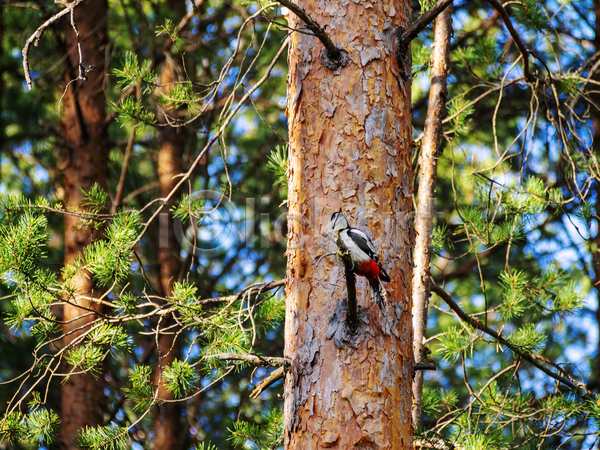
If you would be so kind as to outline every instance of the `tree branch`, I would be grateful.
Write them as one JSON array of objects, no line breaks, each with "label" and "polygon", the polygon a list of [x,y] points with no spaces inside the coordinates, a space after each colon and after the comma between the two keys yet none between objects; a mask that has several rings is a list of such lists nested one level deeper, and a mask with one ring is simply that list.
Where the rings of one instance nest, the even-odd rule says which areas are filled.
[{"label": "tree branch", "polygon": [[[202,299],[197,302],[200,304],[209,304],[227,302],[233,302],[238,300],[245,296],[255,296],[261,294],[265,292],[285,285],[287,281],[286,277],[283,279],[274,281],[267,283],[258,283],[255,285],[249,286],[244,289],[235,295],[205,299]],[[256,285],[258,284],[262,285],[259,287]]]},{"label": "tree branch", "polygon": [[272,372],[268,377],[261,381],[251,393],[249,398],[256,399],[261,395],[263,391],[276,382],[284,377],[285,373],[285,366],[282,366]]},{"label": "tree branch", "polygon": [[527,353],[518,347],[506,340],[501,334],[485,325],[477,319],[472,317],[465,313],[445,290],[438,286],[431,281],[431,290],[437,294],[457,315],[459,318],[473,327],[491,336],[500,343],[516,353],[522,358],[527,361],[550,377],[553,378],[571,389],[579,391],[586,397],[590,395],[585,385],[571,380],[568,374],[558,367],[558,370],[565,376],[553,372],[538,361],[540,360],[555,365],[545,358],[531,353]]},{"label": "tree branch", "polygon": [[216,358],[220,360],[238,361],[242,361],[250,363],[259,366],[270,367],[274,367],[287,366],[291,365],[291,360],[287,358],[276,357],[272,357],[249,354],[222,353],[220,354],[210,355],[206,357],[212,358]]},{"label": "tree branch", "polygon": [[62,17],[70,13],[79,5],[86,0],[76,0],[72,3],[69,3],[65,9],[54,15],[40,26],[27,40],[22,50],[24,74],[29,91],[32,89],[32,81],[29,66],[28,56],[30,47],[33,42],[36,47],[38,44],[40,39],[47,28]]},{"label": "tree branch", "polygon": [[325,27],[321,27],[314,19],[307,14],[305,10],[301,8],[290,0],[276,0],[282,5],[291,11],[304,21],[308,29],[321,41],[325,48],[328,59],[332,65],[327,64],[327,62],[323,60],[323,54],[321,58],[325,66],[333,70],[334,70],[338,67],[342,67],[346,65],[348,61],[347,54],[344,50],[336,46],[325,32]]},{"label": "tree branch", "polygon": [[490,5],[499,13],[503,20],[510,34],[518,48],[523,58],[523,73],[527,81],[532,81],[531,74],[529,68],[529,52],[527,48],[523,42],[513,26],[508,14],[504,8],[498,0],[487,0]]},{"label": "tree branch", "polygon": [[399,41],[400,47],[407,46],[410,41],[411,41],[424,29],[443,11],[452,4],[452,0],[438,0],[436,4],[421,16],[421,17],[411,24],[410,28],[402,32]]}]

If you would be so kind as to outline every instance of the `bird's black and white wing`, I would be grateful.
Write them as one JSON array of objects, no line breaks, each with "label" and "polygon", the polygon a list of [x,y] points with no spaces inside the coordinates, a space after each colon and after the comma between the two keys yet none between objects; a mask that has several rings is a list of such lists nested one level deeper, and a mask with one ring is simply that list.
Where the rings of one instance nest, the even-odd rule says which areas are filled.
[{"label": "bird's black and white wing", "polygon": [[351,240],[355,243],[357,247],[371,259],[378,261],[378,258],[375,252],[375,246],[371,240],[366,234],[359,230],[355,228],[349,228],[347,233]]}]

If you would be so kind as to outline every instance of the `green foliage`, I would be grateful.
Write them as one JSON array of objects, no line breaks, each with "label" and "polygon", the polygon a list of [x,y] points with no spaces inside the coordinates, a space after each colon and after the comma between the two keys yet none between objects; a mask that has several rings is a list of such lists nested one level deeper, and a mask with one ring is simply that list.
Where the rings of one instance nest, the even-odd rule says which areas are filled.
[{"label": "green foliage", "polygon": [[432,50],[424,45],[420,46],[412,46],[412,72],[413,76],[417,75],[428,70],[429,70],[430,61]]},{"label": "green foliage", "polygon": [[131,351],[131,339],[123,328],[109,323],[105,323],[91,330],[88,336],[90,344],[102,347],[116,353],[125,353]]},{"label": "green foliage", "polygon": [[26,416],[27,432],[24,439],[30,442],[37,441],[41,444],[50,444],[54,442],[54,437],[59,431],[60,420],[57,414],[44,408],[31,412]]},{"label": "green foliage", "polygon": [[270,296],[260,304],[254,315],[254,321],[258,335],[261,337],[268,331],[284,320],[285,316],[285,301],[275,296]]},{"label": "green foliage", "polygon": [[449,239],[452,231],[443,223],[433,228],[432,237],[432,250],[437,253],[441,252],[446,244],[452,246],[452,243]]},{"label": "green foliage", "polygon": [[463,135],[469,132],[470,128],[471,120],[469,116],[473,114],[474,108],[466,99],[458,97],[454,97],[447,106],[448,116],[452,118],[451,122],[451,127],[453,132],[458,135]]},{"label": "green foliage", "polygon": [[202,314],[202,306],[196,297],[197,286],[196,287],[185,282],[180,283],[176,281],[173,285],[173,295],[167,300],[176,307],[183,321],[189,324],[197,323]]},{"label": "green foliage", "polygon": [[560,79],[557,89],[560,95],[565,94],[569,97],[572,98],[582,93],[582,87],[583,81],[579,75],[575,74],[569,74]]},{"label": "green foliage", "polygon": [[426,12],[430,9],[436,4],[436,0],[419,0],[419,3],[421,7],[421,11],[422,13]]},{"label": "green foliage", "polygon": [[288,146],[278,146],[268,155],[268,161],[266,168],[276,176],[275,185],[279,185],[287,189],[288,185]]},{"label": "green foliage", "polygon": [[80,189],[84,197],[82,204],[86,207],[87,212],[91,214],[97,214],[104,210],[109,199],[109,194],[103,190],[101,186],[97,183],[94,183],[91,188],[87,189],[81,188]]},{"label": "green foliage", "polygon": [[4,416],[0,422],[0,442],[8,442],[14,444],[18,444],[22,442],[34,442],[43,445],[52,444],[57,433],[60,424],[60,420],[57,414],[44,408],[40,408],[25,415],[17,411]]},{"label": "green foliage", "polygon": [[429,386],[424,386],[422,394],[422,409],[425,414],[441,413],[443,411],[449,411],[455,407],[458,401],[458,394],[452,390],[434,389]]},{"label": "green foliage", "polygon": [[131,388],[123,388],[123,390],[132,404],[133,410],[139,412],[147,411],[154,402],[154,394],[152,388],[152,371],[151,367],[142,365],[134,365],[133,369],[128,369],[128,377],[131,384]]},{"label": "green foliage", "polygon": [[151,69],[152,65],[152,60],[144,60],[142,64],[139,64],[137,55],[131,51],[127,51],[121,62],[123,67],[122,69],[115,69],[110,73],[121,80],[116,84],[123,92],[137,85],[141,85],[144,93],[150,93],[154,88],[157,77]]},{"label": "green foliage", "polygon": [[472,353],[473,347],[472,348],[473,340],[471,336],[467,333],[465,328],[453,327],[447,329],[445,333],[439,337],[440,345],[440,349],[438,350],[446,361],[455,362],[459,359],[462,354],[468,351]]},{"label": "green foliage", "polygon": [[49,235],[47,231],[47,220],[45,216],[26,212],[13,219],[6,225],[0,226],[0,273],[6,283],[14,282],[19,283],[31,281],[35,281],[38,277],[43,276],[37,269],[37,263],[44,255],[44,248]]},{"label": "green foliage", "polygon": [[186,361],[175,359],[170,365],[166,366],[163,374],[165,383],[167,390],[175,396],[175,398],[181,398],[190,394],[195,386],[199,378],[196,370]]},{"label": "green foliage", "polygon": [[510,270],[507,272],[502,272],[500,276],[500,284],[503,289],[503,301],[499,308],[499,311],[505,320],[510,320],[516,317],[521,317],[527,308],[531,306],[530,300],[525,293],[525,289],[529,281],[526,275],[522,271]]},{"label": "green foliage", "polygon": [[84,253],[87,267],[101,286],[105,286],[113,282],[117,283],[126,279],[130,272],[133,252],[133,245],[137,241],[139,232],[141,228],[141,216],[135,211],[120,212],[114,216],[105,233],[106,240],[96,241],[85,248]]},{"label": "green foliage", "polygon": [[100,347],[91,345],[91,346],[86,345],[69,349],[64,359],[73,367],[73,370],[78,370],[86,372],[95,377],[97,377],[101,370],[99,366],[101,362],[105,359],[107,352]]},{"label": "green foliage", "polygon": [[156,36],[167,35],[176,45],[180,40],[179,35],[179,30],[176,24],[170,19],[166,18],[164,21],[163,25],[158,26],[156,32]]},{"label": "green foliage", "polygon": [[283,444],[283,411],[279,408],[275,407],[268,410],[263,413],[262,422],[258,425],[244,421],[238,421],[234,423],[234,430],[228,430],[232,433],[229,439],[233,441],[235,448],[258,450],[269,450],[277,448]]},{"label": "green foliage", "polygon": [[5,415],[0,422],[0,442],[6,441],[12,443],[16,443],[22,440],[27,435],[27,431],[22,414],[18,411],[14,411]]},{"label": "green foliage", "polygon": [[218,447],[209,443],[201,443],[194,447],[195,450],[219,450]]},{"label": "green foliage", "polygon": [[516,349],[520,352],[535,352],[540,350],[546,341],[546,337],[540,328],[539,328],[534,324],[525,324],[520,328],[511,333],[507,340],[512,344],[511,349]]},{"label": "green foliage", "polygon": [[129,436],[128,435],[129,423],[126,427],[121,427],[113,423],[112,425],[94,427],[90,427],[80,430],[74,441],[75,447],[82,450],[126,450],[130,448]]},{"label": "green foliage", "polygon": [[183,194],[181,197],[171,209],[173,216],[183,222],[187,222],[191,217],[201,221],[204,216],[204,211],[205,199],[200,197]]},{"label": "green foliage", "polygon": [[185,106],[197,101],[195,93],[191,85],[185,84],[177,84],[173,86],[165,93],[161,92],[158,100],[161,106],[176,109]]},{"label": "green foliage", "polygon": [[541,31],[549,28],[548,18],[547,17],[540,2],[536,0],[522,0],[514,7],[514,15],[519,22],[524,24],[527,26]]},{"label": "green foliage", "polygon": [[451,58],[461,67],[467,70],[470,74],[479,79],[483,80],[487,80],[493,77],[501,76],[502,66],[502,55],[499,48],[497,39],[490,36],[486,36],[475,41],[474,45],[467,47],[458,47],[452,53]]},{"label": "green foliage", "polygon": [[119,103],[111,103],[111,109],[117,113],[117,120],[121,122],[124,125],[136,126],[141,129],[149,125],[155,124],[156,122],[155,116],[153,112],[148,110],[142,103],[137,101],[132,97],[127,97]]}]

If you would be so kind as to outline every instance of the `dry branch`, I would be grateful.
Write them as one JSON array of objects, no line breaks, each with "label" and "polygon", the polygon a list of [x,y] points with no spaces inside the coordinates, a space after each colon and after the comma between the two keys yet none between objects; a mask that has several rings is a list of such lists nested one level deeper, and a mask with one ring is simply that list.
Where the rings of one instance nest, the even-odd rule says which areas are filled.
[{"label": "dry branch", "polygon": [[28,58],[29,54],[29,50],[32,43],[36,46],[38,45],[40,39],[47,28],[64,16],[71,13],[79,5],[86,0],[76,0],[72,3],[69,3],[65,9],[54,15],[40,26],[26,41],[22,51],[24,74],[29,91],[32,89],[32,81],[29,66],[29,62]]}]

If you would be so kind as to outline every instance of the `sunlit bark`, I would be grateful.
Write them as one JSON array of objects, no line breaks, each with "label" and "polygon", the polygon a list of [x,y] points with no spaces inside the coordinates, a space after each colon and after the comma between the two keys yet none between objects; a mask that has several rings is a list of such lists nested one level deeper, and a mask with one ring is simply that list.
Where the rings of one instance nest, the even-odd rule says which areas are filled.
[{"label": "sunlit bark", "polygon": [[[384,0],[371,2],[298,2],[330,35],[334,43],[348,52],[349,64],[332,72],[321,64],[322,45],[311,35],[294,32],[289,54],[288,96],[288,117],[290,134],[288,267],[285,356],[294,361],[285,381],[285,449],[345,448],[394,449],[412,448],[411,389],[413,370],[410,285],[411,281],[411,254],[410,219],[412,191],[411,157],[410,67],[399,67],[398,59],[409,65],[409,54],[397,59],[396,29],[410,23],[410,3],[403,0]],[[387,305],[383,314],[371,299],[367,283],[361,278],[357,281],[360,326],[354,335],[345,330],[342,305],[346,297],[343,268],[335,266],[330,256],[315,266],[318,256],[328,252],[331,213],[342,207],[353,224],[371,236],[393,281],[387,284]],[[291,13],[287,18],[293,30],[304,25]]]},{"label": "sunlit bark", "polygon": [[[414,254],[415,264],[412,283],[412,307],[415,361],[422,362],[426,359],[424,342],[426,335],[430,288],[431,241],[436,208],[435,199],[437,172],[437,163],[443,132],[442,122],[446,107],[450,39],[452,28],[452,8],[448,6],[436,19],[434,29],[434,41],[431,59],[431,84],[424,136],[419,159],[420,167],[419,185],[417,199],[418,204],[415,225],[415,247]],[[423,379],[423,372],[417,371],[413,384],[413,421],[416,425],[420,422]]]}]

